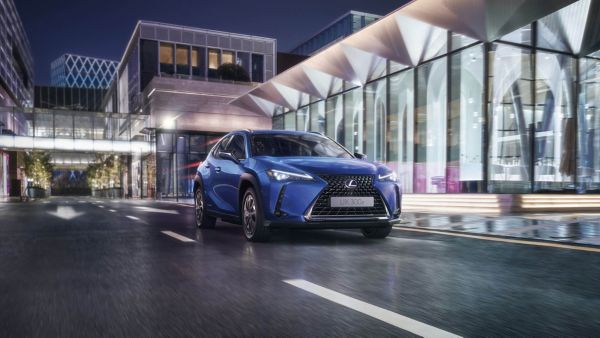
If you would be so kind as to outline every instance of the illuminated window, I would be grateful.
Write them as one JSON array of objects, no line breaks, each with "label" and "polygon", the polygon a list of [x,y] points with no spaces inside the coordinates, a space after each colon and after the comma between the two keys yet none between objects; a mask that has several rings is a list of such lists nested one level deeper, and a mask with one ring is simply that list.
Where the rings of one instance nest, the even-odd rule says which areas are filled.
[{"label": "illuminated window", "polygon": [[230,51],[223,51],[222,56],[222,64],[227,64],[234,63],[234,52]]},{"label": "illuminated window", "polygon": [[189,68],[189,47],[187,46],[177,46],[176,51],[177,73],[180,74],[188,75],[190,71]]},{"label": "illuminated window", "polygon": [[174,49],[172,44],[160,43],[160,70],[162,73],[173,74],[174,72]]},{"label": "illuminated window", "polygon": [[208,73],[209,77],[211,77],[215,78],[219,75],[217,75],[217,70],[220,64],[220,50],[210,49],[208,51]]}]

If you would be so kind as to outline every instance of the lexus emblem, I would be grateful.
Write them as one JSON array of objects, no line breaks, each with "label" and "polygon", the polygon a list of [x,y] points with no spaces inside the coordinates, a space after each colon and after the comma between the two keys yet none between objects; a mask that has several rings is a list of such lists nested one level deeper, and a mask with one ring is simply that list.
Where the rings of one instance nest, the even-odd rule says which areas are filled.
[{"label": "lexus emblem", "polygon": [[357,181],[353,179],[347,179],[344,184],[347,189],[353,189],[357,187]]}]

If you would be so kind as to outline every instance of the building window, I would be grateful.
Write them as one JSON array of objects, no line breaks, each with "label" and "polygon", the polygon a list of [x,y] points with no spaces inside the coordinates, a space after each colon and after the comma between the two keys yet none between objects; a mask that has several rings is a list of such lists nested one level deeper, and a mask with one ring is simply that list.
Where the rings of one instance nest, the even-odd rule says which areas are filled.
[{"label": "building window", "polygon": [[325,101],[321,100],[310,105],[310,130],[322,133],[325,133]]},{"label": "building window", "polygon": [[345,144],[344,131],[344,118],[343,95],[336,95],[338,96],[331,97],[326,100],[326,112],[325,116],[326,122],[326,135],[341,144]]},{"label": "building window", "polygon": [[264,80],[264,56],[259,54],[252,54],[252,81],[255,82],[263,82]]},{"label": "building window", "polygon": [[309,131],[310,125],[309,112],[309,108],[308,106],[297,110],[296,115],[297,120],[296,123],[297,130],[305,131]]},{"label": "building window", "polygon": [[212,78],[216,78],[218,77],[217,70],[221,63],[220,60],[221,58],[220,51],[215,49],[209,49],[208,52],[208,76]]},{"label": "building window", "polygon": [[579,102],[578,117],[578,164],[577,173],[580,192],[600,192],[600,113],[599,109],[600,105],[600,61],[595,59],[587,58],[582,58],[580,61],[580,86],[581,90]]},{"label": "building window", "polygon": [[413,187],[414,147],[414,70],[412,69],[396,74],[390,77],[388,120],[389,139],[387,143],[387,165],[396,171],[404,193],[413,193]]},{"label": "building window", "polygon": [[174,49],[172,44],[162,43],[160,45],[160,72],[167,74],[174,74]]},{"label": "building window", "polygon": [[363,92],[362,87],[360,87],[343,94],[344,110],[342,129],[344,142],[342,143],[346,148],[352,152],[364,153],[363,143],[364,137],[363,129],[364,115]]},{"label": "building window", "polygon": [[446,78],[447,74],[446,67],[446,57],[425,64],[417,68],[416,122],[415,143],[414,191],[418,193],[446,193],[446,136],[447,131],[446,114]]},{"label": "building window", "polygon": [[387,101],[387,80],[386,78],[373,82],[365,86],[365,111],[366,119],[364,135],[364,146],[363,150],[372,160],[377,161],[384,162],[386,153],[386,121],[388,108]]},{"label": "building window", "polygon": [[232,51],[223,51],[222,54],[222,60],[221,64],[231,64],[235,63],[234,57],[235,53]]},{"label": "building window", "polygon": [[488,169],[488,192],[495,193],[526,193],[531,191],[530,174],[531,145],[530,138],[530,131],[533,120],[532,75],[532,58],[530,50],[503,44],[494,44],[489,56],[490,64],[489,114],[488,121],[489,130]]},{"label": "building window", "polygon": [[157,65],[159,61],[158,50],[158,43],[155,41],[142,39],[140,42],[140,65],[141,77],[140,81],[141,85],[141,89],[143,91],[157,73]]},{"label": "building window", "polygon": [[485,125],[483,94],[484,53],[482,44],[461,51],[451,56],[451,75],[450,97],[448,150],[447,193],[470,192],[483,192],[483,162],[484,150],[482,146]]},{"label": "building window", "polygon": [[189,58],[190,53],[189,51],[189,47],[187,46],[182,46],[178,45],[176,49],[177,74],[185,75],[189,75],[190,74],[190,70],[189,65],[190,65]]},{"label": "building window", "polygon": [[199,47],[192,47],[192,75],[199,77],[205,77],[206,59],[205,52],[205,48]]},{"label": "building window", "polygon": [[574,180],[576,172],[575,161],[576,137],[576,125],[574,107],[574,91],[576,78],[575,71],[575,60],[568,55],[542,52],[538,52],[536,56],[536,102],[534,118],[535,129],[534,156],[534,191],[539,192],[574,190]]}]

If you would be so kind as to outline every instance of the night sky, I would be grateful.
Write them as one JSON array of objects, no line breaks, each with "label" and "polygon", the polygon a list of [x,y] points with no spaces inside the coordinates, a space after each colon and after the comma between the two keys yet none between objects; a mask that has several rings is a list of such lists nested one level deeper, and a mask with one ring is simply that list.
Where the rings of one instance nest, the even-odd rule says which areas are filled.
[{"label": "night sky", "polygon": [[147,0],[15,0],[19,13],[24,24],[33,49],[35,64],[35,84],[49,84],[50,62],[64,53],[70,53],[119,60],[138,20],[150,20],[210,29],[272,37],[278,39],[278,50],[287,51],[351,9],[377,14],[386,14],[401,6],[407,0],[301,0],[293,1],[271,0],[234,1]]}]

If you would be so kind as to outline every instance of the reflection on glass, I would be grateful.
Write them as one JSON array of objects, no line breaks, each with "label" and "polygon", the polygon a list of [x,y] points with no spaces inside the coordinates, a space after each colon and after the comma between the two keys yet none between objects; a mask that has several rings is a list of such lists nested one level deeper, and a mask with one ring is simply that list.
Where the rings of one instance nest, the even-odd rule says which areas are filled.
[{"label": "reflection on glass", "polygon": [[366,147],[363,151],[367,154],[369,159],[382,162],[385,161],[386,149],[386,127],[387,105],[387,78],[368,84],[365,88],[366,125],[364,138]]},{"label": "reflection on glass", "polygon": [[538,52],[536,59],[536,98],[534,155],[535,191],[556,191],[574,189],[575,163],[576,122],[573,107],[575,76],[575,60],[567,55]]},{"label": "reflection on glass", "polygon": [[55,138],[73,138],[73,115],[66,113],[56,113],[55,116]]},{"label": "reflection on glass", "polygon": [[217,76],[217,70],[220,65],[220,50],[210,49],[208,51],[208,76],[212,78],[216,78]]},{"label": "reflection on glass", "polygon": [[447,183],[447,192],[451,193],[464,192],[483,192],[483,139],[484,125],[483,108],[484,54],[482,45],[476,45],[451,56],[451,74],[449,123]]},{"label": "reflection on glass", "polygon": [[510,33],[500,38],[500,40],[520,44],[527,45],[531,45],[532,34],[531,31],[531,25],[527,25]]},{"label": "reflection on glass", "polygon": [[421,193],[442,193],[446,191],[446,91],[446,59],[442,58],[425,64],[417,68],[416,123],[415,148],[414,191]]},{"label": "reflection on glass", "polygon": [[326,100],[326,135],[341,144],[345,144],[344,137],[344,127],[343,104],[343,95],[336,95],[338,96],[331,97]]},{"label": "reflection on glass", "polygon": [[305,131],[309,131],[310,120],[309,115],[309,107],[303,107],[305,108],[298,109],[296,113],[297,120],[296,124],[297,128],[296,130]]},{"label": "reflection on glass", "polygon": [[532,78],[531,55],[529,50],[502,44],[494,44],[489,56],[490,64],[490,103],[488,166],[488,191],[494,193],[524,193],[530,191],[530,162],[531,156],[529,131],[533,122],[532,91]]},{"label": "reflection on glass", "polygon": [[413,192],[414,140],[414,70],[407,70],[390,77],[390,89],[389,94],[390,106],[388,118],[388,134],[386,138],[388,141],[387,152],[387,165],[398,173],[398,179],[404,193],[409,193]]},{"label": "reflection on glass", "polygon": [[205,53],[205,49],[201,47],[193,47],[192,50],[192,75],[195,76],[204,77],[205,75],[206,60],[204,59],[206,58]]},{"label": "reflection on glass", "polygon": [[310,105],[310,130],[322,133],[325,133],[325,101],[319,101]]},{"label": "reflection on glass", "polygon": [[296,123],[295,112],[290,112],[283,115],[284,117],[284,130],[296,130]]},{"label": "reflection on glass", "polygon": [[581,90],[578,105],[578,147],[578,164],[577,173],[579,185],[578,190],[581,192],[600,192],[600,111],[598,107],[600,107],[600,60],[584,58],[580,59],[580,86]]},{"label": "reflection on glass", "polygon": [[344,128],[338,132],[343,134],[343,143],[341,142],[349,151],[362,153],[364,151],[363,146],[363,123],[364,119],[363,114],[363,93],[362,88],[356,88],[343,94],[344,108],[344,113],[343,122],[339,124]]}]

